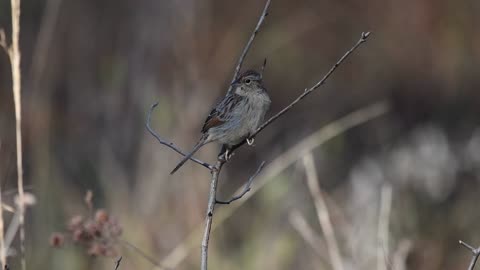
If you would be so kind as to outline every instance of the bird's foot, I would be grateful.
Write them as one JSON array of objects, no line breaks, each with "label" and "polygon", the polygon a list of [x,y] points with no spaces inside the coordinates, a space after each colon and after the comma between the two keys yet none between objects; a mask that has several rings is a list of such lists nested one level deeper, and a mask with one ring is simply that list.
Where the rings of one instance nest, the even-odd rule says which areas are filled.
[{"label": "bird's foot", "polygon": [[230,152],[229,148],[228,150],[227,148],[224,155],[224,160],[228,162],[232,157],[234,154],[234,152]]}]

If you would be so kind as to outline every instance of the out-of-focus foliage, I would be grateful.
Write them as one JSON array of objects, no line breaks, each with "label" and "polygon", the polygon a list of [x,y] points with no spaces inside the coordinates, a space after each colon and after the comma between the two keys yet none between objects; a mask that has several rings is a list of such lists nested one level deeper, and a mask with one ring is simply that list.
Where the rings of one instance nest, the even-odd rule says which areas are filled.
[{"label": "out-of-focus foliage", "polygon": [[[266,130],[256,140],[256,147],[240,149],[222,173],[220,195],[225,197],[245,182],[262,160],[269,161],[322,126],[360,107],[385,98],[392,106],[391,113],[341,135],[314,152],[322,186],[329,197],[328,202],[347,270],[376,268],[378,246],[377,235],[380,189],[384,183],[391,183],[393,191],[389,244],[384,247],[386,265],[391,266],[403,247],[407,246],[405,263],[408,269],[466,269],[470,254],[456,243],[459,238],[476,245],[480,243],[478,201],[480,190],[480,100],[478,68],[480,64],[480,2],[475,0],[339,1],[273,0],[270,12],[244,66],[260,68],[264,57],[269,58],[264,78],[273,102],[271,113],[279,110],[304,89],[319,80],[330,67],[359,37],[362,31],[373,31],[369,41],[338,69],[324,86]],[[23,125],[25,149],[25,179],[38,202],[27,214],[27,263],[39,269],[102,269],[111,269],[114,260],[88,257],[80,248],[66,246],[59,250],[48,247],[51,232],[65,230],[69,218],[84,211],[83,196],[88,188],[94,191],[94,204],[117,217],[123,228],[123,237],[159,261],[202,224],[207,198],[209,172],[191,162],[172,177],[168,174],[180,157],[166,148],[159,146],[144,128],[145,113],[153,102],[161,103],[153,116],[153,125],[160,134],[188,150],[198,138],[200,127],[211,106],[225,91],[236,61],[263,7],[263,1],[125,0],[22,1],[21,36],[23,86]],[[312,202],[306,188],[302,166],[293,166],[267,185],[240,208],[213,233],[210,257],[211,269],[325,269],[329,268],[291,226],[287,218],[293,209],[299,209],[316,231],[321,235]],[[9,62],[2,52],[0,59],[0,179],[3,192],[15,187],[15,131]],[[131,249],[123,248],[122,269],[150,269],[150,264]],[[198,268],[200,241],[176,269]],[[0,26],[10,31],[9,0],[0,0]],[[212,145],[199,152],[199,157],[212,162],[219,148]],[[6,203],[14,199],[6,193]]]}]

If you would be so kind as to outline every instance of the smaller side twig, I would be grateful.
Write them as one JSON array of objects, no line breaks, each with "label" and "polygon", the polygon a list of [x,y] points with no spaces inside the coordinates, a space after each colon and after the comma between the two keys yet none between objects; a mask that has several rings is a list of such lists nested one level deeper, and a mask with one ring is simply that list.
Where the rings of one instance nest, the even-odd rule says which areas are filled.
[{"label": "smaller side twig", "polygon": [[256,178],[263,168],[265,164],[265,161],[263,161],[260,165],[256,172],[250,177],[247,183],[244,187],[243,191],[238,195],[234,196],[229,200],[228,201],[224,201],[216,200],[216,203],[219,204],[229,204],[237,200],[242,198],[245,194],[251,190],[251,184],[252,184],[254,179]]},{"label": "smaller side twig", "polygon": [[[158,102],[157,102],[153,104],[152,104],[147,115],[146,126],[147,129],[152,136],[156,138],[159,143],[166,146],[170,148],[176,152],[184,156],[186,156],[186,154],[181,151],[174,143],[170,142],[168,142],[160,137],[152,128],[151,125],[151,115],[154,109],[158,106]],[[189,159],[210,170],[211,171],[213,170],[213,166],[205,162],[200,160],[193,157]]]},{"label": "smaller side twig", "polygon": [[121,256],[117,259],[114,270],[118,270],[119,267],[122,259],[122,256]]},{"label": "smaller side twig", "polygon": [[468,268],[468,270],[473,270],[477,261],[479,256],[480,256],[480,247],[475,249],[475,248],[470,245],[466,243],[461,240],[459,240],[459,244],[463,245],[465,248],[469,249],[472,253],[472,258],[470,264]]},{"label": "smaller side twig", "polygon": [[6,35],[5,34],[4,29],[0,29],[0,47],[2,47],[7,55],[10,57],[10,48],[7,43],[6,39]]},{"label": "smaller side twig", "polygon": [[[251,35],[241,54],[236,67],[235,70],[231,83],[233,83],[237,78],[245,58],[252,44],[262,25],[265,19],[268,14],[268,10],[270,5],[271,0],[267,0],[265,6],[261,15],[254,30]],[[232,90],[232,85],[230,85],[227,91],[227,94],[231,92]]]}]

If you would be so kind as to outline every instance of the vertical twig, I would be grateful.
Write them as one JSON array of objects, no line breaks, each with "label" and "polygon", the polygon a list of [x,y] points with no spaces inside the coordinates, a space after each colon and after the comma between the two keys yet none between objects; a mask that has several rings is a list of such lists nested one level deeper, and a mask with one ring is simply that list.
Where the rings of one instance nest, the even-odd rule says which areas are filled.
[{"label": "vertical twig", "polygon": [[320,225],[325,236],[326,240],[327,248],[330,258],[332,266],[334,270],[344,270],[343,265],[337,241],[336,240],[332,224],[330,219],[329,212],[319,186],[318,179],[318,175],[314,164],[314,160],[312,154],[308,152],[303,158],[303,162],[305,169],[307,177],[307,182],[309,190],[313,199]]},{"label": "vertical twig", "polygon": [[8,46],[3,30],[0,31],[0,45],[6,52],[10,59],[11,67],[15,113],[16,133],[17,170],[17,181],[19,196],[18,204],[20,233],[20,248],[22,257],[21,261],[22,269],[26,270],[25,253],[25,240],[24,217],[25,205],[23,185],[23,168],[21,122],[21,74],[20,63],[21,57],[19,45],[20,23],[20,0],[11,0],[12,35],[12,42],[11,46]]},{"label": "vertical twig", "polygon": [[[254,30],[251,35],[241,54],[239,59],[233,76],[231,82],[232,84],[237,78],[245,58],[254,40],[262,25],[264,21],[266,16],[268,15],[268,11],[270,4],[271,0],[267,0],[265,6],[261,15]],[[232,88],[232,85],[230,85],[227,91],[227,94],[231,92]]]},{"label": "vertical twig", "polygon": [[386,183],[382,187],[381,191],[380,206],[378,225],[377,236],[378,241],[377,246],[377,270],[387,270],[387,265],[384,259],[389,257],[389,224],[391,208],[392,200],[392,189],[391,185]]},{"label": "vertical twig", "polygon": [[222,167],[225,161],[219,158],[216,164],[214,169],[212,171],[212,176],[210,186],[209,197],[206,215],[205,228],[203,237],[202,241],[201,254],[201,270],[207,270],[208,250],[210,234],[213,219],[213,215],[216,202],[216,194],[218,183],[218,178]]}]

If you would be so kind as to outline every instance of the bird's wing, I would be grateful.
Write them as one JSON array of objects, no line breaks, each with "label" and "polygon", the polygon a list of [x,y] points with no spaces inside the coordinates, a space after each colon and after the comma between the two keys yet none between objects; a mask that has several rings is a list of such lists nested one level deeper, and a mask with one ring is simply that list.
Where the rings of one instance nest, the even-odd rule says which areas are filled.
[{"label": "bird's wing", "polygon": [[242,97],[236,94],[229,94],[221,101],[212,110],[206,119],[204,124],[202,128],[202,133],[204,133],[209,129],[221,125],[230,119],[232,114],[230,113],[242,98]]}]

